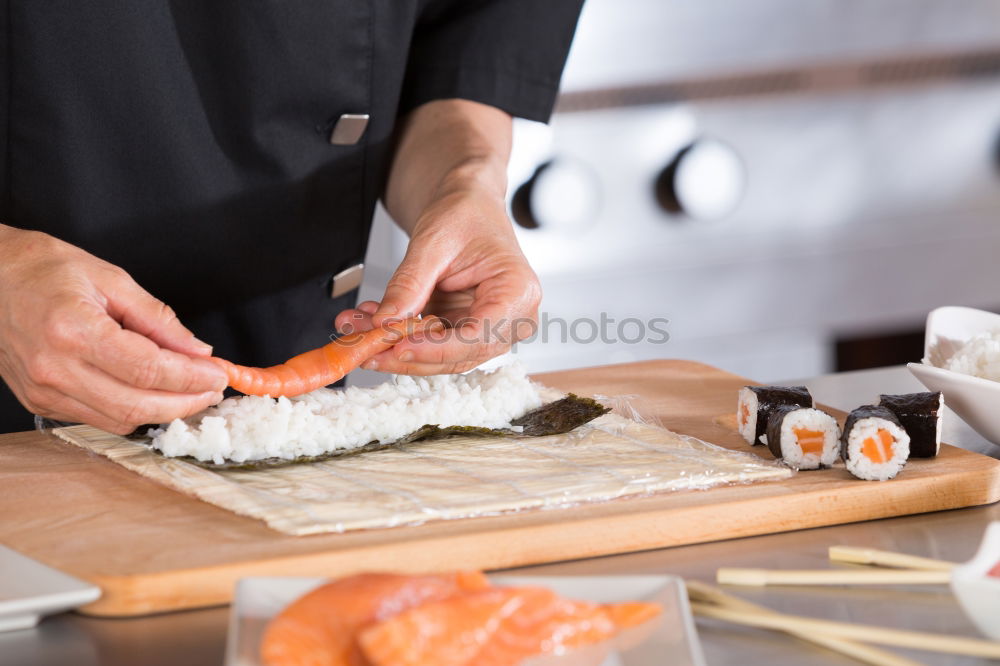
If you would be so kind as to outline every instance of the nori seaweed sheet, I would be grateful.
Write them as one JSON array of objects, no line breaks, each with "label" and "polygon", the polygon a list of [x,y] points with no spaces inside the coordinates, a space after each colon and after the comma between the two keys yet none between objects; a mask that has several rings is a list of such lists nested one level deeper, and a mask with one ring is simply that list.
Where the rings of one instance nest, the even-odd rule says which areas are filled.
[{"label": "nori seaweed sheet", "polygon": [[846,420],[841,439],[841,453],[842,457],[846,462],[848,459],[848,446],[849,436],[853,428],[857,421],[866,418],[873,417],[883,419],[892,423],[902,428],[902,424],[893,412],[884,406],[864,405],[853,410],[848,416]]},{"label": "nori seaweed sheet", "polygon": [[910,456],[918,458],[936,457],[939,449],[938,432],[941,417],[942,394],[938,392],[922,392],[907,394],[881,394],[879,405],[887,408],[894,413],[910,437]]},{"label": "nori seaweed sheet", "polygon": [[758,403],[756,427],[753,445],[763,444],[760,437],[766,434],[769,419],[771,414],[776,408],[786,405],[801,407],[813,407],[813,399],[806,386],[785,387],[781,386],[747,386],[757,397]]},{"label": "nori seaweed sheet", "polygon": [[[566,433],[612,410],[592,399],[569,393],[566,397],[541,406],[512,421],[512,426],[521,426],[521,432],[511,429],[495,429],[473,426],[443,426],[427,424],[397,441],[385,443],[373,442],[351,449],[340,449],[316,456],[303,456],[295,459],[273,458],[252,461],[216,463],[209,461],[202,461],[190,456],[181,456],[174,458],[211,470],[240,470],[249,471],[324,461],[376,451],[418,442],[428,442],[454,436],[525,438]],[[161,455],[158,450],[151,449]]]}]

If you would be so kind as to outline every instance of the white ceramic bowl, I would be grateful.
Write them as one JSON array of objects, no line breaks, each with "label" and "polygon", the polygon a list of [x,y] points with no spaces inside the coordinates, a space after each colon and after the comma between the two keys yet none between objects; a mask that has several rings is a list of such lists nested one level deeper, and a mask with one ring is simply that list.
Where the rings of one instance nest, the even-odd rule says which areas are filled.
[{"label": "white ceramic bowl", "polygon": [[984,379],[947,370],[942,367],[965,342],[979,333],[1000,329],[1000,315],[985,311],[966,307],[946,306],[934,310],[929,314],[926,325],[924,355],[922,362],[907,364],[910,371],[930,390],[944,392],[945,404],[981,435],[995,444],[1000,444],[1000,382]]},{"label": "white ceramic bowl", "polygon": [[972,622],[986,635],[995,640],[1000,640],[1000,577],[991,576],[987,573],[1000,562],[1000,522],[993,522],[988,526],[981,546],[976,556],[966,564],[957,566],[953,571],[951,586],[962,607]]}]

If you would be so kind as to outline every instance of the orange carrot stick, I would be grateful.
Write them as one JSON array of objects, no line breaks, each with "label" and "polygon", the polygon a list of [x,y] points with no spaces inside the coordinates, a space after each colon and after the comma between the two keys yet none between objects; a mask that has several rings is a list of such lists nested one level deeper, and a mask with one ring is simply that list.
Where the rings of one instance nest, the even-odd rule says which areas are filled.
[{"label": "orange carrot stick", "polygon": [[296,356],[282,364],[267,368],[257,368],[238,365],[220,358],[211,359],[226,370],[229,378],[229,386],[247,395],[293,396],[308,392],[337,381],[369,359],[393,346],[414,333],[442,328],[443,324],[436,316],[422,319],[413,318],[395,321],[368,331],[352,333],[339,337],[328,344]]}]

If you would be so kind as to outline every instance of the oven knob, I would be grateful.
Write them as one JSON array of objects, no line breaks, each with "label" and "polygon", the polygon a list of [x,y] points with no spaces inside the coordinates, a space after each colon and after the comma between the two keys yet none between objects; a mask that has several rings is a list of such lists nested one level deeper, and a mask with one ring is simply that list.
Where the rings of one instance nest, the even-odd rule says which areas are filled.
[{"label": "oven knob", "polygon": [[577,231],[590,226],[595,220],[600,208],[600,183],[596,173],[587,165],[577,160],[566,158],[556,158],[539,166],[531,177],[516,190],[511,201],[512,218],[521,226],[530,229]]},{"label": "oven knob", "polygon": [[723,218],[733,212],[744,195],[746,183],[746,174],[742,160],[729,145],[714,139],[699,139],[683,148],[660,174],[655,185],[656,198],[662,207],[670,213],[683,214],[697,220],[713,220]]}]

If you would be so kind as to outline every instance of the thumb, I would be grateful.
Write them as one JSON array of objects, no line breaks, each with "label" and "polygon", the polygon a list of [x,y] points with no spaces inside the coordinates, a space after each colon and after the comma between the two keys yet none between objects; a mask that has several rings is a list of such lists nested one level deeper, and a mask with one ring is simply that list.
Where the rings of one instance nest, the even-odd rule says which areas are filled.
[{"label": "thumb", "polygon": [[380,326],[388,318],[403,318],[415,316],[422,311],[435,287],[446,258],[420,244],[411,242],[406,254],[387,285],[385,293],[372,319],[375,326]]},{"label": "thumb", "polygon": [[128,277],[116,284],[114,289],[109,291],[107,308],[108,314],[118,321],[124,328],[147,337],[162,348],[197,357],[211,357],[212,346],[197,339],[192,332],[183,325],[169,306],[154,297]]}]

